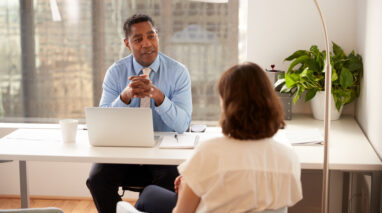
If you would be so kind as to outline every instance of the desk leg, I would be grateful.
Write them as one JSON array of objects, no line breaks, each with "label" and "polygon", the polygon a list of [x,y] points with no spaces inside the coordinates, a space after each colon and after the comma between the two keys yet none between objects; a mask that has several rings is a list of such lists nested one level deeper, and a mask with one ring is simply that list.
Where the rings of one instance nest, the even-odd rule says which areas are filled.
[{"label": "desk leg", "polygon": [[371,213],[378,213],[382,212],[381,199],[382,181],[382,172],[372,172],[371,181],[371,196],[370,207]]},{"label": "desk leg", "polygon": [[351,196],[349,196],[353,193],[351,192],[352,188],[352,173],[350,172],[344,172],[343,175],[343,185],[342,202],[342,213],[349,213],[349,205],[350,207],[349,201],[351,201]]},{"label": "desk leg", "polygon": [[19,168],[20,184],[20,188],[21,204],[21,208],[28,208],[29,206],[30,199],[29,198],[28,179],[27,174],[27,162],[25,161],[19,161]]}]

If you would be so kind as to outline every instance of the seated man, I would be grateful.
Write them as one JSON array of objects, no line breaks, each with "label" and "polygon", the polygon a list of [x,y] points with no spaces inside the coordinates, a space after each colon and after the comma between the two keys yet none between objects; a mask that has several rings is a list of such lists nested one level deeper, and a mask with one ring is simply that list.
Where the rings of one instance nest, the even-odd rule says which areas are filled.
[{"label": "seated man", "polygon": [[[151,107],[153,114],[154,131],[175,131],[181,134],[188,128],[191,122],[192,103],[191,94],[191,84],[189,74],[185,66],[159,52],[159,41],[157,31],[151,18],[146,15],[137,14],[128,18],[123,26],[125,34],[124,43],[132,54],[114,63],[107,71],[103,84],[103,92],[99,107]],[[174,189],[174,179],[178,174],[176,166],[138,165],[108,164],[94,164],[86,183],[91,193],[98,212],[110,213],[116,211],[116,203],[121,200],[118,191],[119,186],[146,186],[150,184],[158,185],[171,190]],[[127,117],[125,122],[135,122]]]}]

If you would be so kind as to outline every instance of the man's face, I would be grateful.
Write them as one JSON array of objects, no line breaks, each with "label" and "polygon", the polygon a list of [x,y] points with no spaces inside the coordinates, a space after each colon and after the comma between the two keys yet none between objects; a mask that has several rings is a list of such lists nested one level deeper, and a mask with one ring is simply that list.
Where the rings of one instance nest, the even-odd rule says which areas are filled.
[{"label": "man's face", "polygon": [[136,61],[143,66],[146,67],[152,64],[156,58],[158,54],[159,44],[159,40],[156,31],[150,22],[142,22],[131,25],[131,32],[127,39],[124,39],[125,44],[129,49],[132,53]]}]

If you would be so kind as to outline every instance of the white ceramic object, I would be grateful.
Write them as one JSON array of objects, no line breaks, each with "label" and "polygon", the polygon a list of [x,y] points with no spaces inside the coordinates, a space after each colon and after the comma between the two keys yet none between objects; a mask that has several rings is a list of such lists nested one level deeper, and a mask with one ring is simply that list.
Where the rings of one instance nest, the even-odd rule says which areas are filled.
[{"label": "white ceramic object", "polygon": [[[318,91],[313,99],[310,100],[313,117],[318,120],[324,120],[325,106],[325,92],[323,91]],[[340,118],[342,111],[343,107],[342,105],[339,112],[337,109],[336,110],[334,99],[332,93],[331,95],[331,120],[337,120]]]},{"label": "white ceramic object", "polygon": [[65,119],[59,121],[61,129],[62,139],[63,142],[66,143],[73,143],[76,141],[77,129],[78,124],[78,120],[72,119]]}]

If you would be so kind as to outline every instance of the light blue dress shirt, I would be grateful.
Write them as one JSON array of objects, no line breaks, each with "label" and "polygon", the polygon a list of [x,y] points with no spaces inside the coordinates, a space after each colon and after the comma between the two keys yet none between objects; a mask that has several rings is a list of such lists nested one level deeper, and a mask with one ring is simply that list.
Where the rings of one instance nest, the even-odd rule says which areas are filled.
[{"label": "light blue dress shirt", "polygon": [[[150,104],[153,115],[153,119],[154,131],[175,131],[179,133],[183,133],[190,126],[192,109],[191,84],[190,76],[186,67],[178,62],[168,57],[163,54],[159,53],[155,61],[149,66],[152,70],[149,75],[150,79],[155,86],[160,89],[165,96],[163,103],[159,106],[155,106],[154,100],[151,99]],[[132,98],[130,104],[126,104],[120,99],[120,95],[129,83],[128,77],[142,74],[142,66],[134,59],[133,54],[121,59],[113,64],[107,71],[103,83],[103,91],[100,103],[100,107],[140,107],[140,98]],[[135,122],[130,120],[126,117],[126,122]]]}]

